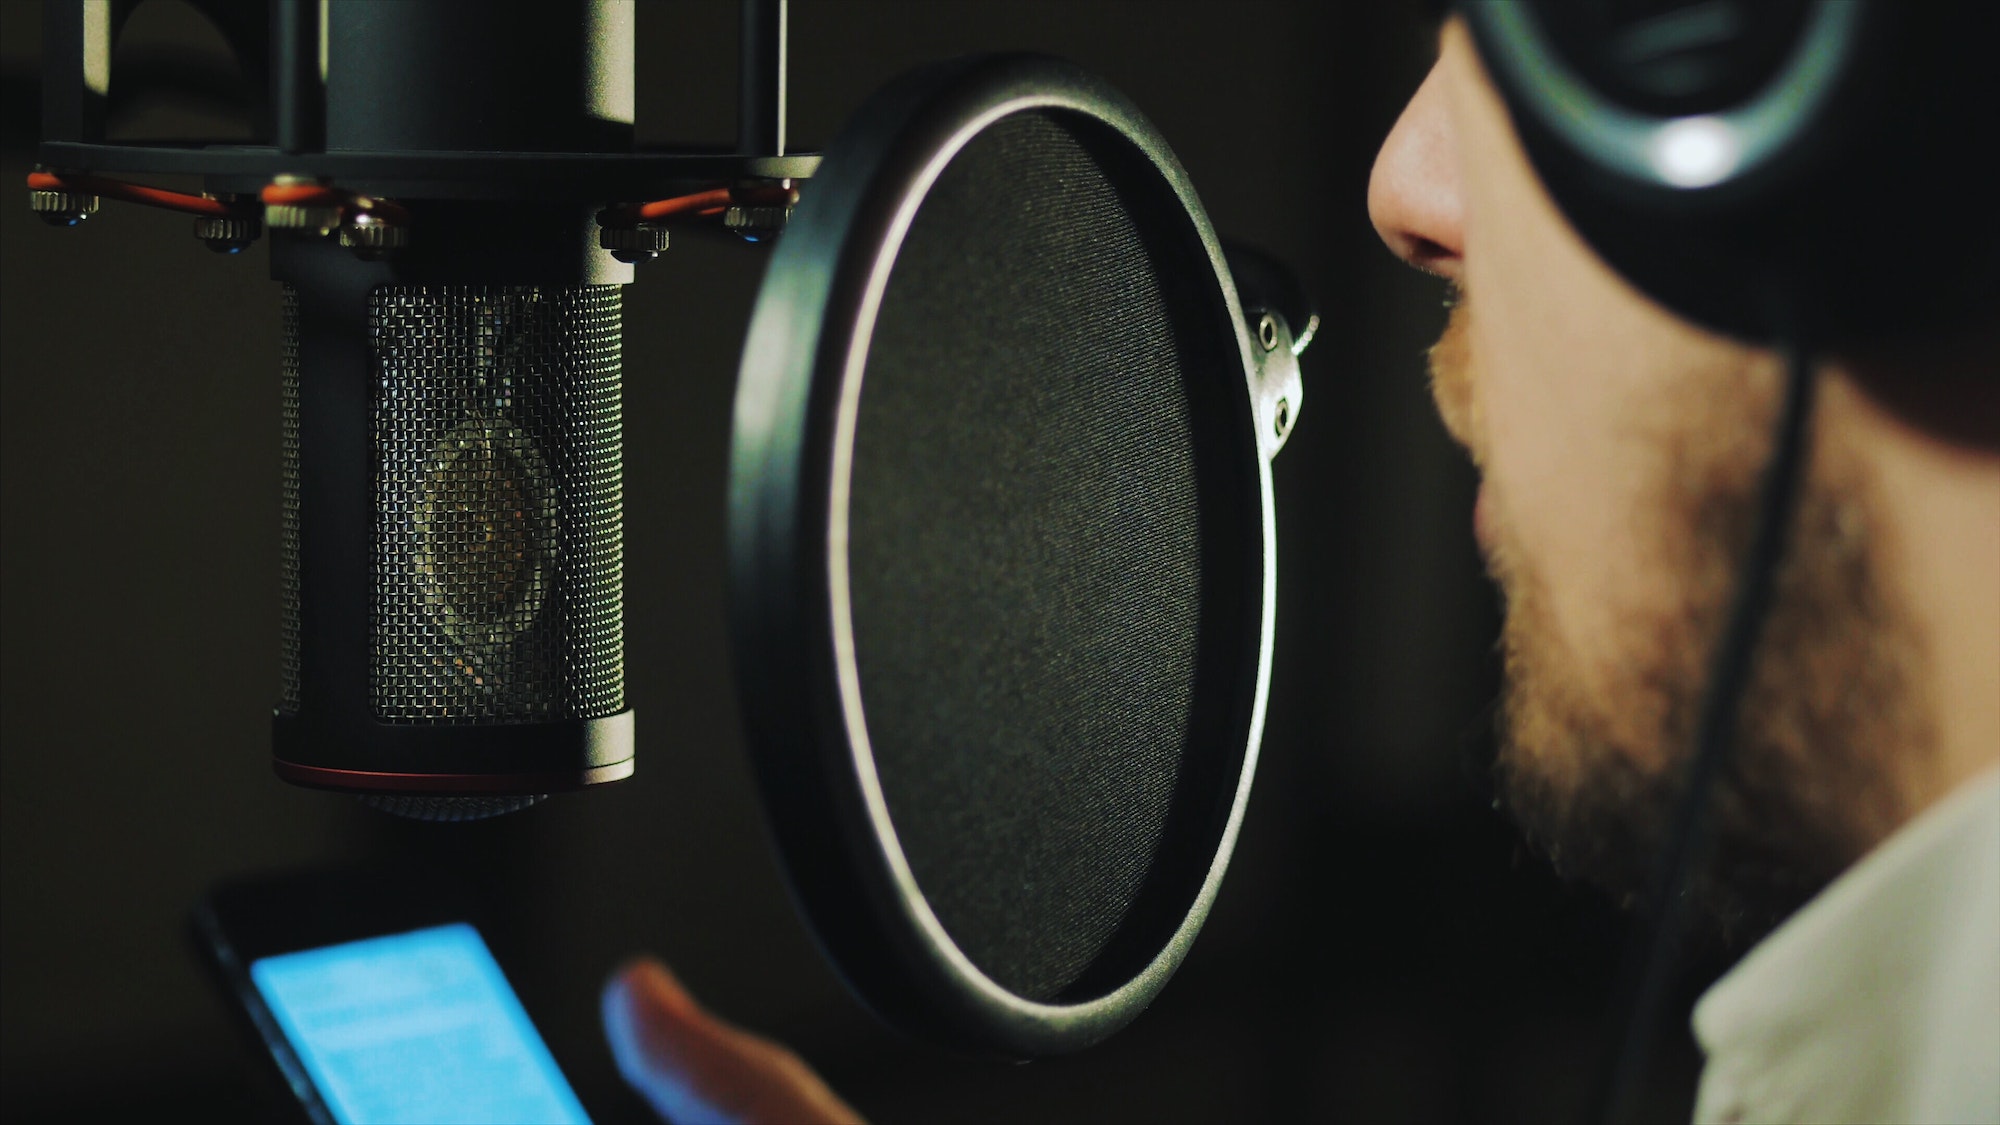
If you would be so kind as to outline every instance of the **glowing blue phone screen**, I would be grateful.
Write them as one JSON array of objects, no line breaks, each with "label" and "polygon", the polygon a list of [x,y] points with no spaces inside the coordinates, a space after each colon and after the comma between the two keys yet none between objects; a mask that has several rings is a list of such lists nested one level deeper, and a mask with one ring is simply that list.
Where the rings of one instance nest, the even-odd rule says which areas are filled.
[{"label": "glowing blue phone screen", "polygon": [[251,964],[251,977],[337,1121],[346,1123],[588,1123],[588,1118],[479,933],[470,924],[459,923],[263,958]]}]

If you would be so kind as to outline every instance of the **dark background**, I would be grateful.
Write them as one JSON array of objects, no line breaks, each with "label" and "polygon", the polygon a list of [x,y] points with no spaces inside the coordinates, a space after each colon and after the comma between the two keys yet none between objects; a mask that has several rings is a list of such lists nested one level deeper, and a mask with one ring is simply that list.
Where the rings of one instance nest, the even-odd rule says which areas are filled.
[{"label": "dark background", "polygon": [[[597,1029],[598,982],[626,954],[656,950],[718,1011],[791,1043],[876,1121],[1321,1119],[1551,1121],[1580,1114],[1604,1037],[1603,1006],[1624,923],[1521,851],[1485,794],[1496,614],[1469,535],[1473,479],[1430,411],[1421,352],[1442,325],[1439,285],[1396,264],[1367,226],[1364,188],[1372,155],[1432,56],[1418,4],[1306,2],[942,3],[797,0],[792,6],[791,132],[794,149],[813,149],[878,85],[915,64],[968,51],[1027,48],[1063,55],[1107,75],[1152,117],[1186,164],[1218,229],[1288,256],[1318,295],[1326,322],[1305,364],[1309,392],[1300,427],[1277,464],[1281,586],[1278,661],[1261,769],[1232,871],[1209,925],[1172,987],[1130,1030],[1082,1056],[1015,1066],[953,1057],[885,1032],[846,994],[793,912],[765,838],[740,741],[722,621],[722,491],[732,379],[763,252],[691,239],[641,271],[625,299],[628,695],[640,715],[641,765],[635,780],[482,825],[407,825],[270,776],[267,720],[278,686],[278,293],[261,246],[235,259],[205,253],[182,217],[114,203],[76,231],[37,224],[18,197],[0,208],[0,435],[4,749],[0,751],[0,1112],[7,1117],[258,1116],[258,1060],[181,939],[187,908],[218,878],[293,865],[421,854],[501,881],[515,938],[534,954],[515,969],[525,992],[546,999],[545,1032],[585,1060],[575,1076],[586,1100],[622,1095]],[[728,0],[642,4],[637,99],[641,140],[725,143],[733,138],[735,13]],[[7,142],[0,180],[17,186],[30,165],[40,5],[0,0]],[[222,40],[180,0],[148,0],[126,27],[120,63],[185,59],[212,70]],[[123,100],[113,68],[119,136],[231,135],[224,107],[199,93]],[[1655,1076],[1652,1111],[1685,1120],[1694,1070],[1691,1044],[1675,1041]]]}]

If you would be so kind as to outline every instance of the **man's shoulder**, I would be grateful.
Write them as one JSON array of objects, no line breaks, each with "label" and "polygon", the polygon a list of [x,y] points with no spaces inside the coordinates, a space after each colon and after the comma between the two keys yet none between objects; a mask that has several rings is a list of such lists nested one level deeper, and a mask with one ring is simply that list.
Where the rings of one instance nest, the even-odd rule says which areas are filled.
[{"label": "man's shoulder", "polygon": [[2000,770],[1969,781],[1893,835],[1771,935],[1705,995],[1695,1012],[1695,1031],[1709,1057],[1697,1105],[1696,1120],[1865,1120],[2000,1121]]}]

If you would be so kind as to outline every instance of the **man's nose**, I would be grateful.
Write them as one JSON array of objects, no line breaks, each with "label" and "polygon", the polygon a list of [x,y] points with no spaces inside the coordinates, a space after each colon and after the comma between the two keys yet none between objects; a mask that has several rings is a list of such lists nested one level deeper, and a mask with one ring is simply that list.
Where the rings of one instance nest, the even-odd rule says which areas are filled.
[{"label": "man's nose", "polygon": [[1435,64],[1384,142],[1372,170],[1368,196],[1370,216],[1377,233],[1394,254],[1412,266],[1456,282],[1462,280],[1463,250],[1463,215],[1457,154],[1446,109],[1441,66]]}]

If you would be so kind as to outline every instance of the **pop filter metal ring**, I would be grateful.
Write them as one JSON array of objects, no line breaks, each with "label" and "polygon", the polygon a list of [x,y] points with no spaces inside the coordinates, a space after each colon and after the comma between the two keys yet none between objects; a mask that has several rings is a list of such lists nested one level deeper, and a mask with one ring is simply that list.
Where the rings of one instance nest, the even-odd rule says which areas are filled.
[{"label": "pop filter metal ring", "polygon": [[[1080,1050],[1121,1028],[1147,1006],[1183,960],[1217,893],[1240,825],[1258,753],[1270,677],[1275,609],[1275,523],[1269,456],[1276,449],[1257,424],[1262,362],[1219,243],[1181,166],[1150,123],[1123,96],[1072,64],[1030,55],[966,59],[913,74],[874,96],[830,149],[773,254],[748,331],[735,409],[729,500],[732,629],[739,687],[755,770],[793,891],[825,951],[865,1002],[892,1024],[953,1046],[1023,1058]],[[1024,998],[992,980],[952,940],[919,887],[889,814],[861,707],[846,552],[848,490],[861,382],[874,325],[900,247],[931,187],[965,145],[997,122],[1030,111],[1084,121],[1139,159],[1128,161],[1178,201],[1184,237],[1211,269],[1194,283],[1214,299],[1216,331],[1232,335],[1243,384],[1230,400],[1240,434],[1245,527],[1254,504],[1258,533],[1241,544],[1242,573],[1259,588],[1254,628],[1245,621],[1232,683],[1218,689],[1241,748],[1230,750],[1227,792],[1213,792],[1213,816],[1198,828],[1207,862],[1193,864],[1178,921],[1132,973],[1095,995],[1046,1002]]]}]

